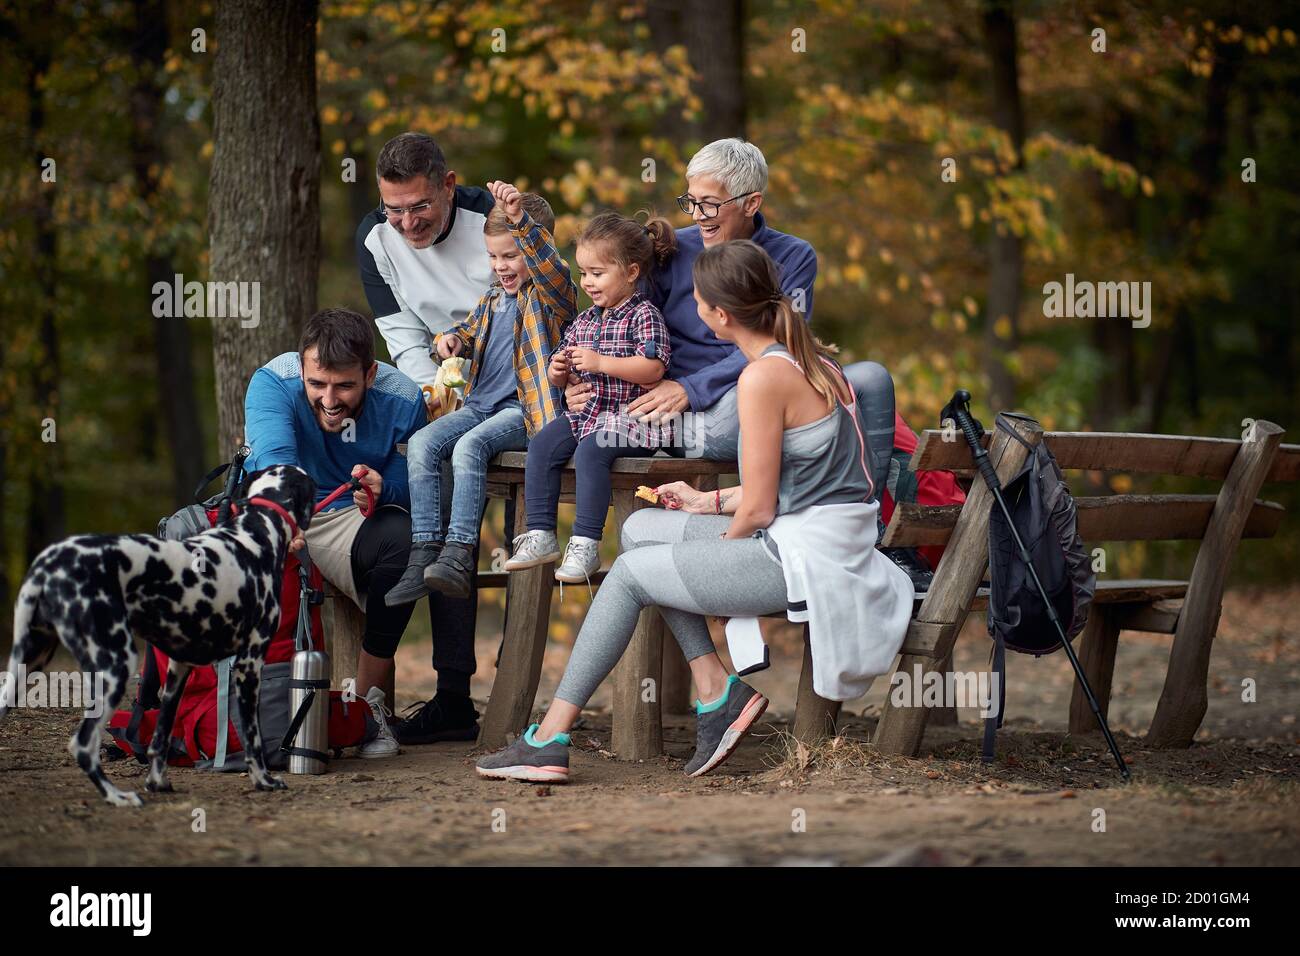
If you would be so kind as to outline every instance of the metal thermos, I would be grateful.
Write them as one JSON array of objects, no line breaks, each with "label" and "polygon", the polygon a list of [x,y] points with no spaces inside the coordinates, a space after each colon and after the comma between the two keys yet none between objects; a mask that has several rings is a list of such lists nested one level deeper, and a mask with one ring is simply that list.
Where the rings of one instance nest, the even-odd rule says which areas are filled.
[{"label": "metal thermos", "polygon": [[289,751],[289,772],[295,774],[320,774],[326,772],[328,757],[328,725],[331,666],[328,653],[316,650],[298,650],[292,660],[290,687],[290,721],[298,714],[308,696],[313,697]]}]

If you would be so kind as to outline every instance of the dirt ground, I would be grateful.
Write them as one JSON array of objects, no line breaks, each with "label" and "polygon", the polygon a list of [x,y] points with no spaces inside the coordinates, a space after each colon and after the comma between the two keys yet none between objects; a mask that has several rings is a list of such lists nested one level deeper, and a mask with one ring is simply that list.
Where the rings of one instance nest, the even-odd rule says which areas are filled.
[{"label": "dirt ground", "polygon": [[[113,808],[100,801],[65,749],[78,717],[71,711],[14,711],[0,726],[0,865],[225,864],[369,864],[1184,865],[1300,864],[1300,752],[1300,633],[1293,614],[1300,586],[1283,590],[1229,593],[1212,659],[1209,709],[1195,745],[1187,751],[1148,751],[1142,741],[1163,682],[1170,638],[1126,632],[1121,638],[1111,713],[1115,734],[1133,769],[1134,783],[1122,786],[1098,733],[1073,738],[1064,733],[1072,676],[1064,655],[1036,659],[1009,654],[1007,720],[992,767],[980,764],[977,712],[963,711],[958,726],[930,728],[919,759],[885,758],[865,746],[888,687],[881,679],[866,698],[846,704],[839,741],[812,754],[792,752],[787,731],[800,662],[789,631],[772,634],[774,668],[751,679],[773,702],[758,732],[715,775],[691,781],[680,770],[693,748],[693,717],[666,718],[664,757],[634,764],[611,756],[607,689],[602,688],[574,736],[573,783],[549,788],[479,780],[472,771],[473,751],[464,743],[415,747],[388,761],[343,758],[321,777],[287,776],[288,792],[255,793],[246,777],[172,769],[175,794],[145,795],[144,809]],[[428,644],[416,642],[399,652],[399,706],[428,695],[433,683]],[[484,617],[474,692],[486,699],[500,625]],[[958,643],[957,667],[983,669],[989,645],[975,620]],[[554,689],[568,648],[549,647],[538,706]],[[107,770],[122,786],[143,789],[144,767],[117,760]],[[1242,680],[1249,677],[1257,684],[1257,702],[1241,702]],[[198,808],[206,818],[205,832],[195,832]]]}]

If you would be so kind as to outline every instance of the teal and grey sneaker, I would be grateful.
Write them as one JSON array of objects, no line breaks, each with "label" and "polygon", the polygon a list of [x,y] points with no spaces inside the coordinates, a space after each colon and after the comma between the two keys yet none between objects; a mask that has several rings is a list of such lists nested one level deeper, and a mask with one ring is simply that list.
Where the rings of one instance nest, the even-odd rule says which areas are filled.
[{"label": "teal and grey sneaker", "polygon": [[568,542],[562,563],[555,572],[555,580],[566,583],[590,583],[590,577],[600,569],[599,540],[580,536],[573,536]]},{"label": "teal and grey sneaker", "polygon": [[697,751],[684,768],[688,776],[697,777],[709,772],[728,758],[751,727],[764,712],[768,704],[768,699],[731,674],[723,695],[717,701],[707,704],[696,700],[697,723]]},{"label": "teal and grey sneaker", "polygon": [[535,723],[530,726],[525,733],[504,749],[480,759],[475,767],[481,777],[543,783],[565,783],[568,779],[568,763],[570,736],[565,733],[559,733],[544,743],[536,741],[535,735],[540,726]]},{"label": "teal and grey sneaker", "polygon": [[561,557],[555,531],[529,530],[513,539],[514,553],[506,562],[504,567],[507,572],[522,570],[557,560]]}]

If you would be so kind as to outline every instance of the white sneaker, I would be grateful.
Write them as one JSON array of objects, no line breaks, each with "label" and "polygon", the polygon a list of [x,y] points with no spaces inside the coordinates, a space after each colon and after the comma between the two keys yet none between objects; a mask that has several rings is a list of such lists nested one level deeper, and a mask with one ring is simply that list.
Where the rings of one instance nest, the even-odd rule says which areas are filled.
[{"label": "white sneaker", "polygon": [[529,530],[513,539],[514,553],[506,562],[504,567],[507,572],[511,572],[530,568],[560,559],[557,535],[552,531]]},{"label": "white sneaker", "polygon": [[385,706],[386,695],[383,690],[377,687],[372,687],[364,697],[379,727],[379,733],[374,739],[364,744],[359,748],[358,755],[366,759],[391,757],[400,753],[400,747],[388,725],[386,717],[390,713]]},{"label": "white sneaker", "polygon": [[600,569],[599,540],[580,536],[572,536],[567,545],[563,561],[555,573],[556,580],[565,583],[590,583],[590,576]]}]

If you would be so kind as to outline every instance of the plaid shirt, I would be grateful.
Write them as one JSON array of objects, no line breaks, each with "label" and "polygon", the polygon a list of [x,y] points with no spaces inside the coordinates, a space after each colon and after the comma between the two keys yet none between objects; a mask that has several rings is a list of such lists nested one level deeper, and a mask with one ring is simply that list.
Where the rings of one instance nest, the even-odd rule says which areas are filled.
[{"label": "plaid shirt", "polygon": [[[518,397],[524,413],[526,431],[529,438],[564,410],[562,391],[551,385],[546,374],[550,356],[560,340],[563,326],[577,313],[577,291],[568,265],[560,256],[549,233],[523,210],[519,221],[510,229],[525,259],[530,280],[517,293],[519,321],[516,329],[515,364]],[[458,334],[465,347],[461,353],[470,356],[470,373],[464,393],[466,400],[475,386],[487,341],[488,325],[497,307],[498,298],[505,293],[495,280],[466,322],[444,334]]]},{"label": "plaid shirt", "polygon": [[[637,356],[662,360],[667,371],[671,352],[669,333],[661,313],[642,292],[636,292],[625,302],[613,309],[590,308],[577,317],[565,330],[559,349],[578,347],[591,349],[603,355],[619,358]],[[579,377],[593,386],[593,394],[580,413],[565,411],[576,439],[581,440],[599,430],[613,431],[643,446],[658,447],[674,443],[672,422],[657,425],[633,420],[626,412],[626,405],[644,394],[646,389],[637,384],[602,373],[578,372]]]}]

